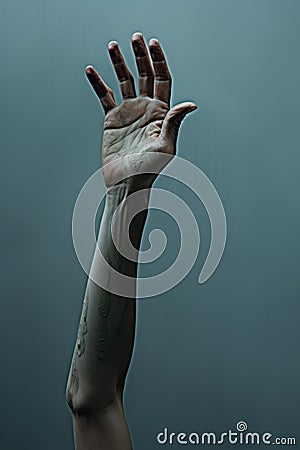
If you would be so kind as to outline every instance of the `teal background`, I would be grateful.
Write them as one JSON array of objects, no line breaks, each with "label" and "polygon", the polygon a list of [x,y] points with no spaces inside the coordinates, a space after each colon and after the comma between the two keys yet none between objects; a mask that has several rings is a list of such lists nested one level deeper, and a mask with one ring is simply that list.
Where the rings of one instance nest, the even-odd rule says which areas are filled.
[{"label": "teal background", "polygon": [[[0,448],[7,450],[72,450],[71,416],[65,403],[64,391],[86,279],[72,247],[71,222],[73,206],[83,183],[99,167],[102,112],[84,77],[84,66],[93,63],[116,92],[118,87],[105,49],[109,40],[118,39],[131,68],[135,71],[130,45],[130,35],[141,30],[148,39],[154,36],[162,41],[173,76],[173,103],[191,99],[199,105],[198,111],[186,119],[181,131],[178,153],[200,167],[210,177],[222,199],[228,220],[228,241],[221,264],[211,279],[200,287],[197,279],[208,249],[210,237],[208,218],[203,207],[185,187],[160,179],[156,185],[168,186],[188,202],[199,222],[202,244],[198,260],[187,278],[168,293],[139,303],[136,346],[126,389],[126,410],[135,448],[141,450],[159,448],[154,437],[167,426],[171,432],[233,431],[238,420],[246,420],[250,431],[269,432],[276,436],[300,436],[299,423],[299,216],[299,129],[300,95],[299,25],[300,3],[295,0],[242,0],[134,1],[54,0],[50,2],[13,0],[1,2],[0,10],[1,84],[1,313],[0,317],[1,349],[1,419]],[[178,230],[173,220],[154,211],[149,217],[146,233],[159,226],[166,230],[171,244],[167,254],[153,266],[140,270],[159,270],[173,258],[178,241]]]}]

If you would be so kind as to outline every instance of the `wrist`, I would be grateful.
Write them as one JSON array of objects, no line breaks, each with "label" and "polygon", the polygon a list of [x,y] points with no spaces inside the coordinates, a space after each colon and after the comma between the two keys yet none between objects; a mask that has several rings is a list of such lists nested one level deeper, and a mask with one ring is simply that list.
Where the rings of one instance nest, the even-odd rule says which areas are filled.
[{"label": "wrist", "polygon": [[141,186],[131,180],[125,180],[109,188],[106,193],[106,205],[109,210],[115,211],[119,206],[123,202],[128,204],[138,202],[140,208],[148,208],[150,196],[151,187]]},{"label": "wrist", "polygon": [[150,196],[150,189],[143,189],[132,192],[132,185],[128,185],[125,181],[114,186],[107,191],[105,208],[104,213],[104,222],[110,231],[112,227],[115,231],[115,235],[120,243],[127,240],[126,236],[129,234],[130,240],[136,249],[139,248],[141,237],[148,213],[149,200]]}]

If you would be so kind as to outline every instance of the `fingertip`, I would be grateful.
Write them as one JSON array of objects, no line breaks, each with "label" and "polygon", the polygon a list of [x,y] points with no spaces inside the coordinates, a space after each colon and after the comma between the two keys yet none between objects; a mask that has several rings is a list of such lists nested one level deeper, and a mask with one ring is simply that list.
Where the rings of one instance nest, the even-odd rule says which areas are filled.
[{"label": "fingertip", "polygon": [[158,39],[154,38],[151,38],[149,41],[149,46],[160,46]]},{"label": "fingertip", "polygon": [[140,32],[134,32],[132,35],[132,41],[140,40],[143,39],[143,34]]},{"label": "fingertip", "polygon": [[156,61],[160,61],[164,59],[164,53],[161,46],[160,42],[155,38],[151,38],[149,42],[149,48],[152,59],[154,58]]},{"label": "fingertip", "polygon": [[132,35],[132,42],[131,40],[133,50],[136,57],[142,57],[147,55],[147,48],[145,44],[144,38],[142,34],[143,33],[137,32]]},{"label": "fingertip", "polygon": [[178,108],[183,109],[188,113],[196,110],[199,107],[193,102],[184,102],[178,106],[180,107]]},{"label": "fingertip", "polygon": [[188,109],[188,112],[191,112],[196,110],[197,108],[198,110],[198,105],[193,102],[190,102]]},{"label": "fingertip", "polygon": [[85,69],[85,73],[89,81],[93,86],[96,85],[99,80],[99,76],[97,71],[92,67],[94,66],[88,65]]},{"label": "fingertip", "polygon": [[85,67],[85,73],[87,74],[91,74],[95,73],[95,69],[92,67],[94,66],[88,65]]},{"label": "fingertip", "polygon": [[108,44],[108,49],[110,50],[114,50],[118,48],[119,47],[118,42],[113,40],[114,41],[110,41]]}]

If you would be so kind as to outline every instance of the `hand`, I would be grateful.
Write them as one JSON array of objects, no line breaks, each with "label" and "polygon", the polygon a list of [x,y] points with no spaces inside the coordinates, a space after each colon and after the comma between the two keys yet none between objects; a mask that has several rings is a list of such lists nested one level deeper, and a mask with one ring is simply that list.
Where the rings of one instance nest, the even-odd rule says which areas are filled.
[{"label": "hand", "polygon": [[[139,96],[136,96],[134,79],[125,62],[117,42],[113,41],[109,43],[108,48],[111,60],[118,78],[123,99],[121,105],[116,105],[113,92],[107,85],[92,66],[87,66],[86,74],[93,88],[101,103],[105,113],[102,155],[102,164],[104,177],[107,187],[112,187],[115,179],[119,180],[127,178],[131,171],[130,165],[141,166],[141,173],[145,173],[145,160],[154,153],[166,153],[171,156],[175,156],[178,131],[184,116],[198,107],[192,102],[181,103],[170,109],[171,77],[164,54],[159,42],[155,39],[150,39],[149,46],[152,64],[149,57],[142,33],[135,33],[132,37],[132,45],[139,75]],[[147,176],[142,175],[142,187],[149,187],[155,178],[153,175]],[[129,155],[133,157],[124,158]]]}]

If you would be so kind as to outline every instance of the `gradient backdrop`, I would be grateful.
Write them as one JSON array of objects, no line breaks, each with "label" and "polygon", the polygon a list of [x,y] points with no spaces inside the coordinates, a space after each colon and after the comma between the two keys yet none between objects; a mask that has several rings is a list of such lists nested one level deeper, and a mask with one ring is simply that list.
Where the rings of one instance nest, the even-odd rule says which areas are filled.
[{"label": "gradient backdrop", "polygon": [[[196,215],[201,231],[202,245],[196,264],[187,278],[168,293],[139,303],[136,347],[126,389],[126,410],[135,448],[141,450],[159,448],[154,437],[166,426],[172,431],[222,432],[235,427],[237,421],[245,419],[251,431],[269,432],[276,436],[300,436],[299,423],[299,312],[299,231],[300,227],[299,200],[299,129],[300,95],[299,25],[300,3],[295,0],[206,0],[128,1],[6,0],[0,6],[1,86],[1,319],[1,376],[0,448],[4,450],[72,450],[71,416],[65,402],[65,385],[80,312],[86,277],[77,260],[72,245],[71,220],[74,203],[85,180],[99,167],[102,112],[84,76],[84,66],[94,64],[115,91],[118,86],[105,48],[109,40],[118,39],[131,68],[135,72],[129,38],[134,31],[143,31],[147,39],[155,36],[162,41],[173,76],[173,103],[193,99],[199,106],[198,111],[187,118],[181,130],[178,153],[197,165],[211,178],[223,201],[228,220],[228,241],[220,266],[208,282],[200,286],[197,279],[209,247],[210,227],[203,205],[182,185],[159,178],[156,185],[169,188],[184,198]],[[142,270],[143,274],[157,273],[172,261],[178,247],[179,232],[175,222],[165,214],[153,211],[149,217],[143,246],[147,247],[147,231],[160,227],[167,232],[170,244],[162,259]]]}]

